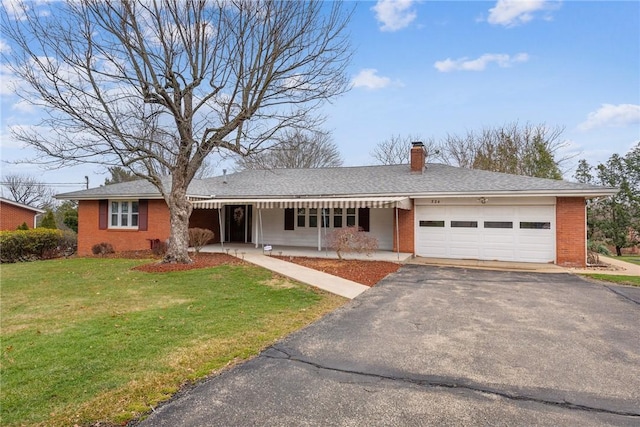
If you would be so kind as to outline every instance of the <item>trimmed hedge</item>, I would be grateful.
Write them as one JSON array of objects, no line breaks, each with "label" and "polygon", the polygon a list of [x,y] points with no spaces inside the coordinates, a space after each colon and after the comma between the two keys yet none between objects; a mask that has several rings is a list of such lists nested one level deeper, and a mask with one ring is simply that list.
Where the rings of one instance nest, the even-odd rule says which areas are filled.
[{"label": "trimmed hedge", "polygon": [[30,230],[0,231],[0,262],[5,263],[11,263],[21,261],[28,261],[53,258],[67,255],[74,252],[77,244],[77,239],[74,234],[66,233],[59,230],[40,228]]}]

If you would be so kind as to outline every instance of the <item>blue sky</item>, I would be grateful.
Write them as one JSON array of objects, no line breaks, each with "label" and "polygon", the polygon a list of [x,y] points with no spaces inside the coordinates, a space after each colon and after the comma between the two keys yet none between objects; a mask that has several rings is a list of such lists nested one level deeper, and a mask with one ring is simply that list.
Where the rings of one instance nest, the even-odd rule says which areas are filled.
[{"label": "blue sky", "polygon": [[[323,108],[327,124],[347,166],[374,164],[371,152],[377,143],[395,136],[420,136],[425,140],[514,122],[562,126],[567,146],[562,155],[576,155],[565,175],[570,179],[578,159],[585,158],[592,164],[605,161],[613,153],[625,154],[640,138],[640,1],[508,1],[385,1],[356,3],[350,30],[355,53],[349,70],[353,87],[348,93]],[[24,157],[26,151],[10,139],[8,127],[32,121],[34,112],[18,102],[18,98],[8,92],[5,82],[9,77],[3,67],[0,76],[5,83],[0,84],[1,106],[0,129],[3,161]],[[83,182],[88,174],[92,187],[104,183],[105,173],[94,166],[45,171],[31,165],[12,165],[2,162],[2,174],[23,173],[36,176],[46,182]],[[60,191],[69,191],[75,188],[61,187]],[[6,43],[0,39],[0,50]]]}]

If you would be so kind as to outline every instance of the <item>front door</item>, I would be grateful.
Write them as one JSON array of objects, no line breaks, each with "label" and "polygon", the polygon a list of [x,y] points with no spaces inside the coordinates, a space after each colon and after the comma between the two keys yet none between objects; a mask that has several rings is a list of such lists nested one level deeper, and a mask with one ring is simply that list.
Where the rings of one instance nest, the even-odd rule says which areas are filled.
[{"label": "front door", "polygon": [[225,231],[226,241],[231,242],[243,243],[251,241],[251,217],[252,205],[225,205]]}]

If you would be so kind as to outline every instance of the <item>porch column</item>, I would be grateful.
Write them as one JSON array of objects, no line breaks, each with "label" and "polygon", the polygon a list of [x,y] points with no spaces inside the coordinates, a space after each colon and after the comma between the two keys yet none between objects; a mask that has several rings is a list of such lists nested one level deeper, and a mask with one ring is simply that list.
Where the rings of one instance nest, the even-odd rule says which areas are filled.
[{"label": "porch column", "polygon": [[221,208],[222,207],[218,207],[218,212],[220,232],[220,239],[222,251],[224,252],[224,229],[222,221]]}]

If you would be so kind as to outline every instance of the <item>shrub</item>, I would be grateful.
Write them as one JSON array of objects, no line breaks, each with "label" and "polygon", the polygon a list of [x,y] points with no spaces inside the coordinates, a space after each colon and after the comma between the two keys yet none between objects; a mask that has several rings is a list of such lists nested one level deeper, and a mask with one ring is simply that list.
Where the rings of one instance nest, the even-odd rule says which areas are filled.
[{"label": "shrub", "polygon": [[611,256],[612,255],[610,251],[607,246],[603,243],[601,242],[588,240],[588,250],[593,252],[607,256]]},{"label": "shrub", "polygon": [[344,228],[334,229],[328,236],[328,246],[337,252],[339,259],[343,259],[342,256],[343,253],[365,253],[369,255],[378,248],[378,242],[376,238],[371,236],[362,230],[355,227],[348,227]]},{"label": "shrub", "polygon": [[16,230],[28,230],[29,228],[27,224],[25,223],[27,222],[23,222],[21,225],[16,228]]},{"label": "shrub", "polygon": [[92,253],[95,255],[100,255],[105,256],[103,255],[115,253],[114,247],[109,243],[105,242],[101,242],[92,246]]},{"label": "shrub", "polygon": [[50,258],[57,256],[60,252],[60,245],[64,234],[57,230],[39,228],[37,229],[27,230],[5,231],[0,232],[0,262],[6,263],[8,262],[27,261]]},{"label": "shrub", "polygon": [[66,257],[70,256],[77,252],[77,234],[70,230],[62,230],[60,234],[59,244],[58,247],[59,255]]},{"label": "shrub", "polygon": [[215,235],[214,232],[208,229],[198,228],[191,228],[188,230],[189,234],[189,245],[195,248],[196,254],[199,253],[203,246],[213,239]]},{"label": "shrub", "polygon": [[47,211],[40,224],[41,229],[42,228],[53,229],[57,229],[57,228],[53,212],[51,211]]}]

